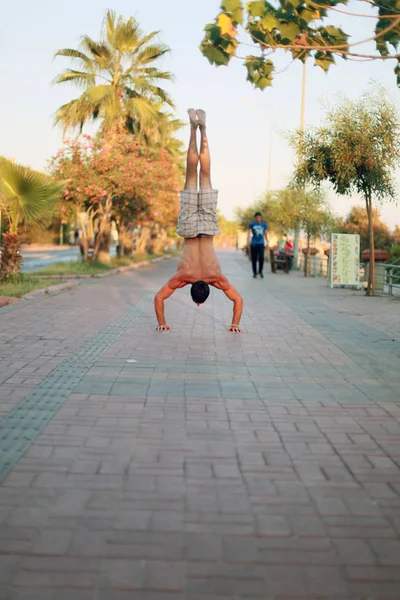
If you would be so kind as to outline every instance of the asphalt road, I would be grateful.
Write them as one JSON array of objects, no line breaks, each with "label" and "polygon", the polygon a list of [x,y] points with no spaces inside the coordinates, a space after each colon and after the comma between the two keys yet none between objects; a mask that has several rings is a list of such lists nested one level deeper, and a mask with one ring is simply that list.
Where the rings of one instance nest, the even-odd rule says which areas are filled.
[{"label": "asphalt road", "polygon": [[[64,250],[56,250],[22,251],[22,255],[24,260],[22,271],[28,273],[45,267],[53,263],[60,262],[67,262],[79,259],[80,253],[78,247],[71,247],[70,249]],[[113,257],[115,254],[115,247],[111,247],[111,253]]]}]

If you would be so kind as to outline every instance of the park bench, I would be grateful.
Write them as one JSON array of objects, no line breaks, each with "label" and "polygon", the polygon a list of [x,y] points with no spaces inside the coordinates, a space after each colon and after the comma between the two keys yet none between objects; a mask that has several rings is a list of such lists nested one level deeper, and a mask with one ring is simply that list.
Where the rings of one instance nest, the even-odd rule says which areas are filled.
[{"label": "park bench", "polygon": [[276,252],[271,247],[270,251],[270,255],[271,269],[272,273],[276,273],[278,269],[281,270],[288,275],[289,271],[289,258],[287,254],[280,254]]}]

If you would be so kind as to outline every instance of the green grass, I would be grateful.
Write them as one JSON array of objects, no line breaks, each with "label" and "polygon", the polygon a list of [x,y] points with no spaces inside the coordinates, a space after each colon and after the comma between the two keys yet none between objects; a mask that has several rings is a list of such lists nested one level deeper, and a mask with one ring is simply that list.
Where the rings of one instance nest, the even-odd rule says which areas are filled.
[{"label": "green grass", "polygon": [[96,262],[84,262],[80,260],[75,261],[54,263],[44,268],[34,272],[32,276],[67,275],[90,275],[92,276],[103,273],[112,269],[133,264],[168,254],[176,254],[172,251],[167,253],[153,254],[152,255],[144,254],[136,255],[132,257],[113,258],[109,264],[106,264],[95,261]]},{"label": "green grass", "polygon": [[58,275],[93,275],[107,271],[114,267],[97,262],[70,261],[68,262],[59,262],[53,263],[42,269],[40,269],[32,273],[33,276]]},{"label": "green grass", "polygon": [[30,276],[21,275],[20,277],[4,281],[0,281],[0,295],[19,298],[32,291],[38,289],[46,288],[51,285],[55,285],[64,281],[60,280],[52,280],[51,282],[47,279],[34,278]]}]

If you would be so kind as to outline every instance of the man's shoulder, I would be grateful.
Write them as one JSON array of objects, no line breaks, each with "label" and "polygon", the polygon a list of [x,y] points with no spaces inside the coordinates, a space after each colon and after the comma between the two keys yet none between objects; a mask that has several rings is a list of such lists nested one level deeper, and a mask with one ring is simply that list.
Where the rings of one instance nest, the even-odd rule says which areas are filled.
[{"label": "man's shoulder", "polygon": [[221,274],[214,278],[212,278],[212,282],[210,279],[210,285],[220,290],[224,291],[230,288],[230,284],[227,278],[221,273]]}]

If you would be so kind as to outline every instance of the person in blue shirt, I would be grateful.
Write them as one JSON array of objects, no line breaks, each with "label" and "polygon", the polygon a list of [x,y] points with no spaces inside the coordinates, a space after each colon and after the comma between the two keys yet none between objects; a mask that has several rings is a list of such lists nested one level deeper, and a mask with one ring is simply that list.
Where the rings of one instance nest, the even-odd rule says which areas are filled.
[{"label": "person in blue shirt", "polygon": [[257,278],[257,262],[258,264],[258,273],[262,279],[263,277],[263,271],[265,247],[269,245],[268,238],[268,225],[262,220],[262,216],[260,212],[255,212],[255,220],[249,225],[248,234],[248,241],[249,257],[251,257],[253,272],[253,278]]}]

